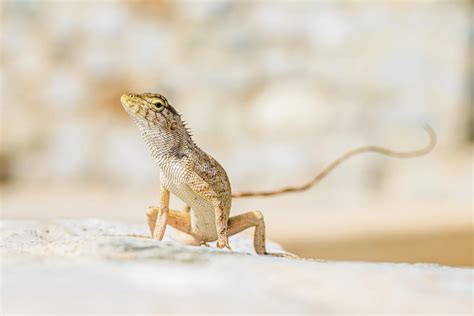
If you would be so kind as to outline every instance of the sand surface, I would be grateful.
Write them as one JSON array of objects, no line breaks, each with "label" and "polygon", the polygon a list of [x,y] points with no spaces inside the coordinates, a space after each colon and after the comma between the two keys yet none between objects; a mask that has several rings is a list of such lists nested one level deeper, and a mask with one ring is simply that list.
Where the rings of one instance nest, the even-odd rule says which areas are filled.
[{"label": "sand surface", "polygon": [[[253,252],[251,238],[239,237],[231,239],[232,251],[203,247],[183,246],[168,237],[162,242],[132,236],[147,233],[144,225],[135,225],[92,219],[81,220],[39,221],[5,220],[1,222],[2,282],[2,312],[87,313],[206,312],[230,313],[235,312],[338,313],[342,312],[379,313],[472,313],[473,269],[424,264],[405,264],[295,260],[257,256]],[[277,244],[269,243],[271,251],[282,251]]]}]

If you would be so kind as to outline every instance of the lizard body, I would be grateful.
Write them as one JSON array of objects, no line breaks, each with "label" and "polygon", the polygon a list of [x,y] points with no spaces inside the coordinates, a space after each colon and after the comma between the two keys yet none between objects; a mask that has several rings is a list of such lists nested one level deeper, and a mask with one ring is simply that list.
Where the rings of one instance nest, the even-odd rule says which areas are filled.
[{"label": "lizard body", "polygon": [[[226,226],[216,223],[216,217],[220,222],[228,220],[232,200],[230,183],[224,168],[213,158],[200,149],[195,143],[176,110],[171,106],[163,96],[155,94],[132,95],[124,95],[121,99],[126,111],[131,115],[140,131],[143,138],[160,170],[161,191],[169,191],[178,197],[190,207],[190,234],[199,242],[213,241],[217,239],[217,226]],[[228,246],[227,240],[222,239],[221,244]],[[221,227],[222,234],[226,228]]]},{"label": "lizard body", "polygon": [[[430,136],[430,144],[421,150],[410,152],[396,152],[375,146],[363,147],[350,151],[330,164],[312,180],[300,186],[290,187],[272,191],[232,193],[230,182],[224,168],[212,157],[199,148],[194,142],[179,113],[168,102],[164,96],[154,93],[145,93],[141,94],[126,94],[121,97],[122,106],[135,122],[156,163],[160,169],[160,207],[149,207],[147,213],[149,226],[152,238],[162,240],[167,224],[193,237],[197,243],[203,244],[217,240],[217,248],[229,248],[228,237],[250,227],[255,227],[254,238],[254,246],[257,254],[267,254],[265,247],[265,224],[261,212],[253,211],[229,218],[233,197],[266,196],[306,190],[322,179],[342,162],[355,155],[366,152],[373,152],[393,157],[405,158],[418,156],[428,153],[435,145],[435,135],[431,127],[426,128]],[[187,204],[186,211],[169,210],[170,192]],[[271,254],[281,256],[292,256],[287,254]]]}]

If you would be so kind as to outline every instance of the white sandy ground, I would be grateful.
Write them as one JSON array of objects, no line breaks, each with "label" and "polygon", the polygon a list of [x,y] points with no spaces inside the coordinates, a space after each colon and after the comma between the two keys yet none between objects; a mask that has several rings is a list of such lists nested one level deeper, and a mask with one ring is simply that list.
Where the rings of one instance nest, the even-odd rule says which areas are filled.
[{"label": "white sandy ground", "polygon": [[[267,236],[289,250],[307,258],[323,258],[327,260],[361,260],[365,261],[414,263],[425,262],[444,264],[452,266],[472,266],[472,218],[471,195],[463,193],[457,202],[449,199],[449,195],[416,194],[409,198],[380,195],[366,197],[362,194],[337,192],[323,186],[311,192],[267,198],[234,199],[231,216],[254,210],[261,210],[265,217]],[[72,186],[65,183],[61,185],[25,185],[18,183],[5,187],[0,187],[1,204],[1,218],[6,219],[28,220],[32,219],[45,220],[64,218],[82,219],[91,217],[144,225],[146,208],[150,205],[157,205],[159,182],[133,189],[94,185],[82,185]],[[171,196],[171,209],[181,210],[183,206],[180,200]],[[252,230],[248,229],[241,234],[252,235]]]},{"label": "white sandy ground", "polygon": [[[131,225],[91,219],[85,220],[32,221],[6,220],[1,222],[1,253],[2,257],[1,286],[1,312],[86,313],[135,313],[196,312],[242,313],[247,312],[292,313],[296,312],[319,313],[357,312],[362,313],[386,313],[473,314],[473,269],[426,264],[409,264],[309,261],[257,256],[253,254],[251,240],[247,237],[238,237],[231,240],[234,251],[219,250],[214,248],[183,246],[169,239],[162,242],[126,235],[133,234],[147,234],[144,225]],[[270,243],[271,251],[282,251],[278,245]]]}]

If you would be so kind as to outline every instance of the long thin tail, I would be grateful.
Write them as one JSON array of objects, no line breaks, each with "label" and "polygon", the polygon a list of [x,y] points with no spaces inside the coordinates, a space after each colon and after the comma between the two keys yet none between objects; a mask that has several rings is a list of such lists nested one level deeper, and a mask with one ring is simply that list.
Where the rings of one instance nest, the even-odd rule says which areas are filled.
[{"label": "long thin tail", "polygon": [[291,186],[269,191],[247,191],[235,193],[231,196],[234,198],[255,197],[261,197],[272,196],[286,193],[299,192],[307,190],[319,182],[324,178],[339,165],[350,158],[359,154],[371,152],[380,154],[391,157],[400,158],[409,158],[418,157],[427,154],[435,147],[437,140],[434,130],[428,125],[424,126],[425,131],[429,134],[430,140],[428,145],[422,149],[406,152],[399,152],[376,146],[360,147],[347,152],[339,158],[335,160],[328,165],[318,174],[314,178],[308,182],[298,186]]}]

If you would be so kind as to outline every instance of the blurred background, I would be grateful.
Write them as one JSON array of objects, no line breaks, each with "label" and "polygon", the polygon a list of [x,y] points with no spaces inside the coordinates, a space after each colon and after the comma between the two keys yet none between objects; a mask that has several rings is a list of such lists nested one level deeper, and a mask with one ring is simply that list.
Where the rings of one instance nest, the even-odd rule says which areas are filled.
[{"label": "blurred background", "polygon": [[[145,224],[145,208],[158,204],[159,172],[133,123],[122,109],[119,99],[122,93],[157,92],[164,94],[188,122],[197,143],[225,166],[235,191],[272,188],[305,182],[325,165],[349,149],[364,145],[380,145],[399,150],[411,150],[424,146],[428,139],[420,126],[429,122],[438,133],[439,143],[433,153],[419,159],[397,160],[368,154],[352,159],[307,193],[233,201],[233,214],[259,209],[265,213],[268,238],[281,243],[287,250],[309,258],[348,260],[439,263],[472,267],[472,203],[474,119],[473,110],[473,40],[472,7],[469,1],[301,1],[292,3],[283,1],[129,1],[14,1],[1,1],[1,141],[0,154],[1,210],[3,219],[43,219],[92,217]],[[172,208],[181,208],[181,202],[173,198]]]}]

